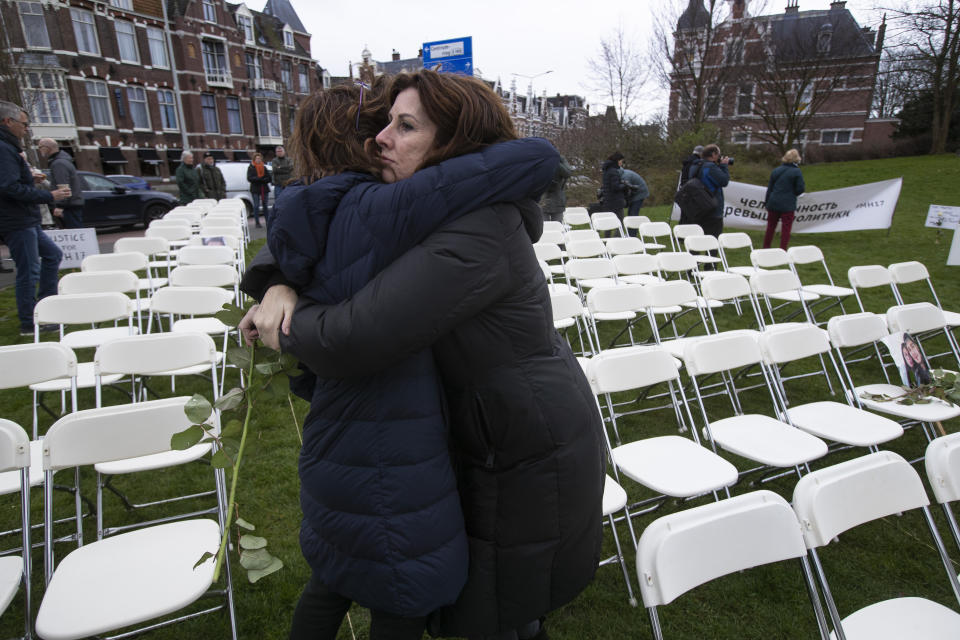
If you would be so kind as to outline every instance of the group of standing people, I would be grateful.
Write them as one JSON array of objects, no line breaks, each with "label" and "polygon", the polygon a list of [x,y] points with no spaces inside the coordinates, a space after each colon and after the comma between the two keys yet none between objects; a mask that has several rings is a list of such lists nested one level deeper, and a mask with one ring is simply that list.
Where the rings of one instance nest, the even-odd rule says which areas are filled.
[{"label": "group of standing people", "polygon": [[638,215],[645,199],[649,197],[649,189],[644,179],[637,173],[625,167],[625,157],[620,151],[616,151],[608,157],[601,167],[602,177],[601,197],[600,201],[604,209],[616,213],[621,220],[624,218],[624,211],[629,207],[625,215],[634,216]]}]

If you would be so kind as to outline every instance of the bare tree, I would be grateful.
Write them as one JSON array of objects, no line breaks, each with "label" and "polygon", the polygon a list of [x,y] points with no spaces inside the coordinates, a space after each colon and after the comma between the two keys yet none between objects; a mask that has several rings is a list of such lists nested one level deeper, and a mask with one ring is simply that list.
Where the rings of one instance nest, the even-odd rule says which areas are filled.
[{"label": "bare tree", "polygon": [[874,98],[872,108],[872,115],[879,118],[893,118],[899,113],[910,99],[916,96],[923,87],[923,82],[916,74],[911,72],[912,64],[906,59],[905,52],[899,47],[885,49],[881,59],[874,91]]},{"label": "bare tree", "polygon": [[623,26],[619,25],[609,37],[602,40],[597,56],[588,60],[588,68],[591,75],[590,88],[603,94],[615,109],[621,128],[633,121],[633,109],[648,79],[648,75],[640,54],[633,45],[634,38],[625,32]]},{"label": "bare tree", "polygon": [[927,0],[916,4],[912,3],[889,9],[900,46],[899,60],[906,72],[921,80],[924,86],[919,88],[931,91],[933,105],[931,128],[932,139],[930,153],[944,153],[958,87],[960,83],[960,0]]}]

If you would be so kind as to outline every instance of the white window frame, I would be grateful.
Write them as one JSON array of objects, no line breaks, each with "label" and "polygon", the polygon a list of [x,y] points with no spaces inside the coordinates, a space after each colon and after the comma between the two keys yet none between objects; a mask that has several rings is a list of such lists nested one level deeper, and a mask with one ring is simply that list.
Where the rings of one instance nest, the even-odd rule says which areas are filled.
[{"label": "white window frame", "polygon": [[[138,42],[136,34],[136,27],[132,22],[121,20],[115,20],[114,23],[118,47],[118,54],[121,62],[139,64],[140,62]],[[132,57],[126,57],[125,53],[132,53]],[[125,44],[130,50],[124,53]],[[129,32],[122,32],[121,29],[129,29]]]},{"label": "white window frame", "polygon": [[147,27],[146,32],[151,63],[154,68],[158,68],[165,69],[169,68],[169,58],[166,45],[166,38],[163,29],[156,27]]},{"label": "white window frame", "polygon": [[295,49],[295,42],[293,32],[288,25],[284,25],[283,32],[283,41],[285,49]]},{"label": "white window frame", "polygon": [[[95,128],[114,128],[114,121],[110,98],[110,92],[106,82],[102,80],[92,79],[86,79],[85,84],[91,111],[91,120]],[[101,107],[105,112],[108,117],[109,122],[97,122],[97,110],[96,105],[102,101]],[[97,87],[97,92],[91,92],[91,87]],[[102,90],[103,94],[99,94],[100,90]]]},{"label": "white window frame", "polygon": [[[245,63],[249,80],[263,79],[263,72],[262,57],[256,53],[247,52],[245,55]],[[253,69],[254,73],[250,73],[251,68]]]},{"label": "white window frame", "polygon": [[309,72],[309,65],[305,63],[298,63],[297,67],[298,85],[299,93],[306,94],[310,93]]},{"label": "white window frame", "polygon": [[[74,125],[71,101],[64,74],[50,69],[24,69],[19,72],[19,82],[24,102],[24,106],[30,115],[31,122],[35,125]],[[51,105],[55,111],[59,111],[60,117],[56,118],[51,115]]]},{"label": "white window frame", "polygon": [[292,92],[294,88],[293,83],[293,70],[291,61],[287,60],[281,60],[281,81],[285,90]]},{"label": "white window frame", "polygon": [[[89,54],[99,56],[100,52],[95,19],[93,13],[81,9],[71,8],[70,12],[76,43],[78,53]],[[84,32],[86,32],[86,36],[92,42],[93,50],[84,49],[82,41]]]},{"label": "white window frame", "polygon": [[[280,104],[278,100],[273,100],[265,98],[254,98],[254,104],[257,123],[258,137],[282,138],[282,124],[280,118]],[[275,130],[271,127],[276,126]],[[267,131],[263,131],[266,127]]]},{"label": "white window frame", "polygon": [[132,4],[132,0],[110,0],[110,4],[111,6],[127,10],[133,10]]},{"label": "white window frame", "polygon": [[255,45],[255,36],[252,16],[242,13],[239,10],[236,15],[239,28],[244,37],[245,44]]},{"label": "white window frame", "polygon": [[[723,95],[723,87],[716,85],[708,87],[704,109],[706,118],[721,118],[723,115],[722,101]],[[712,105],[716,109],[711,109]]]},{"label": "white window frame", "polygon": [[[150,130],[150,119],[147,96],[146,90],[142,86],[134,85],[127,86],[127,98],[129,106],[130,116],[134,130]],[[140,110],[140,114],[146,121],[138,123],[135,113]]]},{"label": "white window frame", "polygon": [[[201,93],[201,112],[203,123],[205,133],[220,133],[219,126],[219,115],[216,103],[216,96],[212,93]],[[204,104],[205,99],[209,99],[212,103],[213,121],[214,128],[212,130],[209,128],[208,117],[210,113],[211,105]]]},{"label": "white window frame", "polygon": [[217,23],[217,17],[216,4],[215,0],[203,0],[201,1],[204,20],[213,23]]},{"label": "white window frame", "polygon": [[[853,143],[853,129],[830,129],[828,130],[821,130],[820,135],[820,145],[825,146],[847,146]],[[836,139],[841,134],[846,134],[848,137],[845,142],[837,142]],[[831,140],[827,142],[824,141],[825,134],[829,134]]]},{"label": "white window frame", "polygon": [[[227,48],[224,42],[215,39],[203,38],[201,41],[201,56],[204,70],[207,75],[229,75],[230,71],[229,62],[227,58]],[[208,66],[208,62],[222,62],[224,64],[213,67]],[[209,52],[205,50],[207,44],[212,45],[212,50]],[[219,45],[219,51],[216,49]]]},{"label": "white window frame", "polygon": [[[737,90],[735,100],[735,115],[739,116],[750,115],[754,114],[754,107],[755,85],[752,83],[737,84]],[[741,105],[741,99],[747,95],[743,90],[746,86],[750,88],[749,97],[749,109],[746,111],[742,110]]]},{"label": "white window frame", "polygon": [[[42,3],[38,2],[29,2],[23,1],[17,3],[21,26],[25,44],[27,48],[36,49],[51,49],[51,45]],[[30,22],[35,26],[42,26],[43,35],[41,43],[30,42],[29,32],[25,20],[25,16],[32,16]],[[39,16],[39,20],[35,19]]]},{"label": "white window frame", "polygon": [[[157,94],[157,99],[159,107],[162,128],[167,131],[179,131],[179,127],[178,116],[176,106],[176,97],[173,89],[158,89]],[[172,116],[172,128],[168,121]]]},{"label": "white window frame", "polygon": [[[243,122],[241,106],[239,97],[235,96],[225,96],[225,107],[227,115],[227,125],[229,130],[228,135],[243,135]],[[234,123],[232,118],[235,113],[237,127],[235,131],[234,127]],[[236,109],[231,109],[231,101],[236,105]]]}]

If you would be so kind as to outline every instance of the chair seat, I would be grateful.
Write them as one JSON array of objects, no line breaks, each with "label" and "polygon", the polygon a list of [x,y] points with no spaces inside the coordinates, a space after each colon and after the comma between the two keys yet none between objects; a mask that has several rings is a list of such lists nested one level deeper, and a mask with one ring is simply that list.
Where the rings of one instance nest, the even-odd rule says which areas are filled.
[{"label": "chair seat", "polygon": [[907,405],[899,404],[896,400],[884,401],[870,400],[859,396],[864,392],[875,394],[884,394],[892,397],[901,396],[905,392],[901,387],[889,384],[871,384],[858,387],[854,390],[859,398],[861,404],[868,409],[895,416],[925,422],[937,422],[951,419],[960,415],[960,408],[935,399],[927,404],[917,404]]},{"label": "chair seat", "polygon": [[670,435],[650,438],[619,446],[613,450],[614,463],[629,478],[659,493],[675,497],[689,497],[699,495],[731,485],[737,481],[737,470],[732,464],[705,448],[684,437]]},{"label": "chair seat", "polygon": [[[31,462],[30,466],[29,481],[31,487],[36,487],[42,485],[44,480],[42,442],[40,441],[30,441],[30,456]],[[0,495],[5,495],[19,492],[21,487],[20,478],[20,472],[16,470],[0,473]]]},{"label": "chair seat", "polygon": [[122,326],[112,327],[82,330],[66,333],[60,343],[73,349],[88,348],[95,348],[107,341],[118,338],[125,337],[138,333],[137,327],[130,328]]},{"label": "chair seat", "polygon": [[165,259],[159,260],[152,260],[147,264],[151,268],[167,269],[168,267],[171,269],[177,267],[177,261],[175,258],[171,258],[169,261]]},{"label": "chair seat", "polygon": [[903,429],[897,422],[842,403],[830,401],[820,401],[799,406],[788,409],[787,415],[792,423],[804,431],[829,440],[855,446],[869,446],[893,440],[903,434]]},{"label": "chair seat", "polygon": [[718,300],[708,300],[701,296],[697,296],[696,301],[694,301],[683,303],[683,307],[694,308],[705,308],[708,306],[715,309],[723,307],[723,302]]},{"label": "chair seat", "polygon": [[217,335],[222,334],[229,328],[218,319],[213,317],[204,317],[202,318],[188,318],[179,320],[173,323],[172,332],[195,332],[206,333],[212,335]]},{"label": "chair seat", "polygon": [[732,266],[727,269],[728,272],[737,274],[748,278],[761,270],[751,266]]},{"label": "chair seat", "polygon": [[590,278],[586,279],[582,279],[577,281],[581,288],[585,289],[598,288],[607,288],[616,286],[616,281],[612,278]]},{"label": "chair seat", "polygon": [[853,289],[844,287],[826,284],[814,284],[812,285],[804,285],[802,288],[803,291],[815,294],[824,297],[845,297],[854,295]]},{"label": "chair seat", "polygon": [[621,312],[601,312],[593,313],[592,316],[596,321],[617,321],[632,320],[636,318],[637,314],[631,311],[625,311]]},{"label": "chair seat", "polygon": [[659,315],[673,314],[680,313],[683,309],[681,306],[677,305],[675,306],[655,307],[649,308],[653,313]]},{"label": "chair seat", "polygon": [[844,618],[842,622],[844,632],[847,640],[903,640],[910,638],[929,640],[944,640],[960,638],[960,614],[938,603],[923,598],[907,597],[888,600],[870,605]]},{"label": "chair seat", "polygon": [[621,510],[627,505],[627,495],[625,491],[610,475],[606,475],[604,491],[602,501],[602,515],[606,516]]},{"label": "chair seat", "polygon": [[[707,335],[702,335],[662,340],[660,346],[668,351],[678,360],[682,360],[686,346],[700,340],[715,337],[719,334],[711,334]],[[726,336],[737,334],[744,334],[756,336],[759,335],[759,331],[752,329],[737,329],[723,332],[720,334]]]},{"label": "chair seat", "polygon": [[723,262],[720,258],[714,256],[704,255],[696,255],[694,256],[698,263],[705,264],[713,264]]},{"label": "chair seat", "polygon": [[172,467],[184,464],[198,460],[207,454],[211,449],[211,443],[201,443],[182,451],[173,450],[145,456],[96,464],[95,469],[98,473],[109,475],[118,475]]},{"label": "chair seat", "polygon": [[194,568],[195,563],[206,552],[216,553],[220,540],[219,526],[214,520],[198,519],[166,524],[114,536],[85,545],[68,554],[59,564],[45,593],[36,618],[36,633],[46,640],[68,640],[84,638],[149,620],[176,611],[193,602],[205,593],[212,583],[214,563],[210,560]]},{"label": "chair seat", "polygon": [[767,416],[755,414],[749,414],[723,419],[710,423],[710,430],[717,444],[734,454],[774,467],[792,467],[824,456],[828,450],[827,444],[820,439],[791,426]]},{"label": "chair seat", "polygon": [[818,299],[821,297],[814,293],[805,290],[797,291],[792,290],[776,293],[766,294],[768,298],[788,302],[800,302],[802,297],[803,301],[810,302]]},{"label": "chair seat", "polygon": [[661,282],[663,280],[657,276],[648,274],[629,274],[627,275],[619,275],[618,278],[620,282],[631,284],[638,284],[647,285]]},{"label": "chair seat", "polygon": [[168,279],[163,277],[155,277],[153,278],[140,278],[138,282],[138,288],[143,291],[144,290],[151,291],[162,287],[168,285]]},{"label": "chair seat", "polygon": [[14,597],[21,583],[21,579],[23,572],[23,564],[22,557],[18,556],[0,558],[0,615],[4,612]]},{"label": "chair seat", "polygon": [[[95,387],[95,380],[93,362],[89,363],[79,363],[77,366],[77,389]],[[69,391],[71,387],[69,378],[63,378],[30,385],[30,389],[36,391],[43,392]],[[120,374],[103,375],[101,379],[103,385],[113,384],[124,377]]]},{"label": "chair seat", "polygon": [[563,264],[555,264],[553,265],[548,265],[551,273],[555,275],[563,275],[565,272]]},{"label": "chair seat", "polygon": [[946,324],[951,327],[955,327],[960,326],[960,313],[951,311],[944,310],[943,314]]},{"label": "chair seat", "polygon": [[658,243],[652,242],[644,242],[644,248],[647,250],[660,250],[665,249],[666,245]]}]

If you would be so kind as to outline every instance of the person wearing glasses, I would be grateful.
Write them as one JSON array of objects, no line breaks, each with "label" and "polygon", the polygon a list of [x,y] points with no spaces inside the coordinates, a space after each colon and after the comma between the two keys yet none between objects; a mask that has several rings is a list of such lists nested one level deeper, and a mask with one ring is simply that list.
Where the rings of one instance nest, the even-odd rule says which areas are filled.
[{"label": "person wearing glasses", "polygon": [[69,187],[60,187],[51,191],[36,188],[33,174],[22,156],[22,140],[29,132],[29,116],[22,107],[7,101],[0,101],[0,231],[9,249],[16,268],[15,291],[21,335],[34,335],[33,311],[37,300],[57,293],[57,281],[62,252],[41,229],[41,216],[38,205],[70,199],[72,193]]}]

